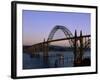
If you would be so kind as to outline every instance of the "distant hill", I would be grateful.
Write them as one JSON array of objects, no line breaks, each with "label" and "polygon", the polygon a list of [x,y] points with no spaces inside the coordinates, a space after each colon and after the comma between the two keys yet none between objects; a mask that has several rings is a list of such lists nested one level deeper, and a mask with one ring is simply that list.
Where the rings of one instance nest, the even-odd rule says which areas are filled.
[{"label": "distant hill", "polygon": [[[49,51],[73,51],[74,49],[74,47],[67,47],[61,46],[49,45]],[[33,46],[23,46],[23,50],[24,52],[27,51],[28,47],[29,48]],[[85,50],[90,50],[90,48],[86,48]],[[41,47],[40,50],[41,51],[42,51]]]},{"label": "distant hill", "polygon": [[58,46],[50,45],[49,48],[50,51],[53,51],[51,50],[56,51],[71,51],[75,48],[70,47]]}]

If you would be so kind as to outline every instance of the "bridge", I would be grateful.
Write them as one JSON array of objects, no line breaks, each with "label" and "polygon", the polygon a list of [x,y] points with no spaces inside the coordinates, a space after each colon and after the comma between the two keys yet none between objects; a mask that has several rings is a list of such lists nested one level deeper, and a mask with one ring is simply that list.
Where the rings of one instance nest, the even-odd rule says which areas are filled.
[{"label": "bridge", "polygon": [[[51,31],[49,35],[47,40],[44,39],[44,41],[36,44],[34,44],[30,47],[25,50],[28,52],[29,52],[34,55],[35,54],[39,52],[43,52],[43,58],[46,64],[47,62],[48,64],[48,59],[49,45],[51,42],[55,42],[59,41],[68,40],[68,41],[70,45],[70,47],[74,48],[73,55],[74,53],[74,65],[77,66],[81,64],[82,62],[82,58],[84,54],[84,49],[86,48],[90,48],[90,44],[91,40],[90,39],[91,35],[83,35],[81,30],[80,32],[80,34],[78,37],[76,29],[74,35],[73,35],[69,29],[65,27],[60,25],[56,25]],[[58,30],[60,30],[64,33],[66,37],[65,38],[57,39],[53,39],[53,38],[55,34]]]}]

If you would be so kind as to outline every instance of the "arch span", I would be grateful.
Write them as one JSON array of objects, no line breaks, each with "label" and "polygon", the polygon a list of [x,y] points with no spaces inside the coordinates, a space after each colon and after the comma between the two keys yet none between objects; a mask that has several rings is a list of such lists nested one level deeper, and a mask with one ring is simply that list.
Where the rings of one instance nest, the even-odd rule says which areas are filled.
[{"label": "arch span", "polygon": [[[48,37],[47,41],[48,41],[52,40],[57,30],[60,30],[58,29],[63,30],[61,31],[65,34],[66,38],[73,37],[73,35],[69,29],[64,26],[58,25],[56,25],[51,31]],[[73,46],[73,41],[71,40],[69,40],[70,45]]]}]

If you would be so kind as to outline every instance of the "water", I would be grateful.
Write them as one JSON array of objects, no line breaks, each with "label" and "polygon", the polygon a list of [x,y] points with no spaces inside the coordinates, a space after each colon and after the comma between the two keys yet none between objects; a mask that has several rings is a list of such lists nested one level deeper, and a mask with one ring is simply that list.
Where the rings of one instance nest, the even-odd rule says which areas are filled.
[{"label": "water", "polygon": [[[43,53],[41,52],[39,52],[37,56],[33,56],[33,57],[28,53],[23,53],[23,69],[34,69],[38,68],[36,69],[43,68],[48,68],[63,67],[73,67],[74,56],[72,51],[62,52],[57,51],[53,52],[49,52],[48,54],[49,58],[48,56],[48,61],[46,64],[43,57]],[[85,51],[84,56],[83,54],[83,58],[90,58],[90,51]]]}]

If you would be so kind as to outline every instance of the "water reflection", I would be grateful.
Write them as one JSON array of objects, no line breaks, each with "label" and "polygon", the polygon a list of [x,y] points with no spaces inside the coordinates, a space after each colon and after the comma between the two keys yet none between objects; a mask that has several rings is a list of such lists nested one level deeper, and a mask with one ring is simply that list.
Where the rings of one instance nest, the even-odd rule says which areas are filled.
[{"label": "water reflection", "polygon": [[[36,55],[31,55],[28,53],[23,53],[23,69],[33,69],[46,68],[50,68],[65,67],[73,67],[74,65],[73,64],[74,60],[74,56],[72,51],[63,52],[59,52],[55,51],[57,52],[49,52],[48,55],[48,64],[45,64],[43,56],[43,54],[44,53],[40,52]],[[83,57],[84,58],[90,58],[90,51],[85,51],[85,53]]]}]

